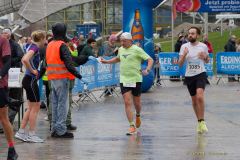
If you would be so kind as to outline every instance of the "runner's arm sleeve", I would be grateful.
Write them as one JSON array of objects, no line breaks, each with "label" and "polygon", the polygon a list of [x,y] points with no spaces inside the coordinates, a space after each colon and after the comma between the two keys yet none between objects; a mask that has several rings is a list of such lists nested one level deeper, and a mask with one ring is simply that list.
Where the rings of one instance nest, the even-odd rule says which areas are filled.
[{"label": "runner's arm sleeve", "polygon": [[8,72],[11,66],[11,56],[9,55],[2,57],[3,62],[3,66],[1,71],[0,69],[0,76],[3,77],[7,74],[8,74]]},{"label": "runner's arm sleeve", "polygon": [[71,56],[71,54],[68,48],[65,44],[62,44],[60,48],[60,57],[62,61],[63,61],[68,71],[76,77],[80,79],[83,77],[78,73],[78,72],[74,66]]}]

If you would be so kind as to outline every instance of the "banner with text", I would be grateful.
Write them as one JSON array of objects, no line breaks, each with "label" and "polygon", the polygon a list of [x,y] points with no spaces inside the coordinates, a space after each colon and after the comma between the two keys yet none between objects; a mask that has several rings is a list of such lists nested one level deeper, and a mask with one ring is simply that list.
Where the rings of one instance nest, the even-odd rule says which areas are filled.
[{"label": "banner with text", "polygon": [[205,68],[208,76],[210,76],[210,77],[214,75],[213,68],[213,64],[214,60],[213,53],[209,53],[209,55],[210,59],[208,63],[205,63]]},{"label": "banner with text", "polygon": [[240,1],[238,0],[174,0],[173,2],[174,10],[176,10],[178,12],[217,12],[240,12]]},{"label": "banner with text", "polygon": [[160,53],[159,54],[160,71],[160,75],[167,76],[180,76],[180,74],[179,65],[177,64],[173,64],[173,62],[178,60],[179,54],[177,53],[168,53],[162,52]]},{"label": "banner with text", "polygon": [[217,53],[216,59],[217,63],[217,73],[220,74],[240,74],[240,53],[238,52],[219,52],[221,53]]},{"label": "banner with text", "polygon": [[[89,60],[86,64],[82,65],[76,69],[79,71],[82,76],[82,80],[87,83],[87,88],[84,88],[84,83],[80,80],[76,78],[75,83],[75,85],[72,92],[74,93],[78,93],[83,91],[84,89],[91,90],[102,87],[115,85],[119,84],[119,64],[103,64],[93,60]],[[113,57],[104,57],[105,59],[109,59]]]},{"label": "banner with text", "polygon": [[[180,69],[178,65],[179,64],[174,64],[173,62],[178,60],[179,56],[179,54],[175,52],[171,53],[165,52],[161,52],[163,53],[159,53],[160,71],[160,75],[167,76],[183,76],[185,75],[186,67],[186,62]],[[209,55],[210,59],[209,63],[205,64],[205,68],[208,76],[213,76],[213,55],[211,52]]]}]

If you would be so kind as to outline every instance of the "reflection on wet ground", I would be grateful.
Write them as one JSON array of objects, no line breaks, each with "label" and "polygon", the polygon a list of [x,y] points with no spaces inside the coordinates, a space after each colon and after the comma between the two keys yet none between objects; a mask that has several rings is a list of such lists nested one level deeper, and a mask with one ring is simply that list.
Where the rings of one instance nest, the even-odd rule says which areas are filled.
[{"label": "reflection on wet ground", "polygon": [[[240,101],[239,97],[240,93],[240,87],[239,83],[229,85],[227,84],[218,86],[214,85],[207,87],[206,92],[206,121],[209,129],[209,133],[205,135],[200,135],[196,134],[196,123],[187,89],[180,83],[175,83],[170,87],[161,87],[155,88],[149,93],[143,94],[142,99],[143,103],[142,126],[135,135],[129,136],[125,135],[128,125],[123,106],[122,99],[115,97],[108,97],[99,103],[92,103],[82,104],[77,108],[73,108],[73,124],[78,126],[77,131],[73,132],[75,136],[73,140],[64,140],[51,138],[49,132],[49,126],[48,122],[44,120],[45,115],[45,111],[41,111],[39,118],[37,133],[47,141],[42,144],[33,144],[17,141],[16,147],[19,154],[19,160],[238,160],[240,155],[239,149],[240,139],[240,123],[239,108]],[[0,135],[0,160],[6,160],[6,143],[3,135]]]}]

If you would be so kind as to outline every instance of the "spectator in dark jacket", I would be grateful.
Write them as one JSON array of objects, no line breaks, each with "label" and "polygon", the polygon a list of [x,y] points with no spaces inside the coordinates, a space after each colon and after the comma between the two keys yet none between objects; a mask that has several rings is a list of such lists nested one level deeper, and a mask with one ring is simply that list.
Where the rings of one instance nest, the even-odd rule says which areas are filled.
[{"label": "spectator in dark jacket", "polygon": [[78,54],[83,55],[88,57],[91,56],[96,57],[98,56],[94,54],[96,53],[92,50],[96,47],[96,40],[91,38],[90,37],[87,41],[87,45],[82,49],[81,53]]},{"label": "spectator in dark jacket", "polygon": [[79,38],[77,49],[79,55],[83,49],[86,45],[85,39],[83,34],[82,36],[80,33]]},{"label": "spectator in dark jacket", "polygon": [[184,37],[182,34],[179,34],[177,42],[176,42],[174,51],[177,52],[179,52],[181,47],[183,43]]},{"label": "spectator in dark jacket", "polygon": [[[234,35],[232,35],[225,46],[224,47],[224,51],[227,52],[236,52],[236,36]],[[228,81],[231,82],[238,81],[233,77],[236,75],[228,75]]]},{"label": "spectator in dark jacket", "polygon": [[7,28],[2,31],[2,36],[7,39],[9,40],[11,51],[12,55],[11,56],[11,67],[17,68],[21,68],[22,67],[21,58],[22,58],[24,54],[20,46],[15,40],[14,36],[11,32],[11,29]]},{"label": "spectator in dark jacket", "polygon": [[236,36],[234,35],[232,35],[225,46],[224,47],[225,52],[236,52]]}]

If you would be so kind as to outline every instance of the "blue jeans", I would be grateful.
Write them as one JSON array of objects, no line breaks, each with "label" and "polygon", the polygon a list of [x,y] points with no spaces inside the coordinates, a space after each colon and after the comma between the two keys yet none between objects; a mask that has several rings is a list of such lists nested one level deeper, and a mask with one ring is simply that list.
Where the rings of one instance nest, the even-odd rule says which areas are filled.
[{"label": "blue jeans", "polygon": [[69,80],[69,105],[68,103],[69,107],[69,110],[67,116],[66,124],[67,126],[72,124],[72,120],[71,113],[72,105],[71,107],[72,103],[72,89],[74,88],[75,80]]},{"label": "blue jeans", "polygon": [[69,89],[68,91],[69,85],[69,80],[67,79],[62,79],[58,80],[52,80],[50,81],[51,85],[51,97],[52,115],[52,133],[54,132],[58,135],[62,135],[66,133],[67,131],[66,123],[67,115],[69,107],[68,108],[69,98]]}]

